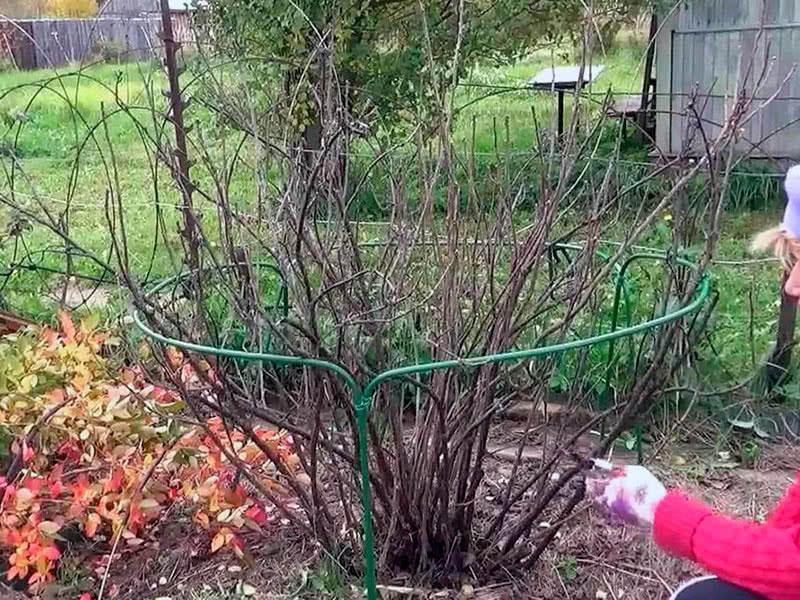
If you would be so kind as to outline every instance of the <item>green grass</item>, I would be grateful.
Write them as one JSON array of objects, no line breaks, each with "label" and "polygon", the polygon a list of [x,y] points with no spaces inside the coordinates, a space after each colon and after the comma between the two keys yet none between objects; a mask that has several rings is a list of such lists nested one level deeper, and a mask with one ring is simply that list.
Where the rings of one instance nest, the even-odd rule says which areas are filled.
[{"label": "green grass", "polygon": [[[525,90],[503,91],[503,88],[522,88],[543,68],[575,62],[568,56],[556,56],[547,51],[539,51],[510,67],[496,68],[476,68],[465,81],[456,99],[455,106],[461,109],[454,139],[468,147],[472,145],[474,120],[475,151],[481,153],[512,150],[519,151],[529,149],[535,145],[536,124],[541,128],[549,128],[555,125],[556,96],[549,92]],[[605,69],[587,91],[599,106],[608,90],[618,95],[641,92],[643,49],[635,46],[625,46],[594,58],[593,63],[605,65]],[[565,109],[567,123],[572,107],[572,100],[567,93]]]},{"label": "green grass", "polygon": [[[140,109],[149,105],[148,95],[153,92],[160,95],[160,89],[163,84],[161,73],[148,64],[131,63],[119,65],[96,65],[77,72],[66,68],[63,72],[37,71],[0,73],[0,116],[3,121],[6,144],[13,141],[13,150],[18,158],[71,160],[104,113],[108,116],[109,139],[113,142],[129,142],[136,137],[135,120],[118,112],[117,98],[129,106],[136,117],[147,123],[147,114]],[[93,133],[101,140],[105,140],[105,131],[99,129]],[[90,143],[89,151],[95,150]]]},{"label": "green grass", "polygon": [[[170,257],[181,245],[178,237],[180,196],[164,164],[151,164],[152,151],[144,151],[159,135],[171,141],[172,127],[153,118],[152,105],[163,111],[165,101],[161,93],[165,84],[162,75],[149,64],[95,65],[76,74],[67,69],[57,77],[51,72],[7,72],[0,75],[0,192],[9,197],[20,210],[0,209],[0,265],[23,262],[26,255],[35,254],[33,261],[53,270],[64,269],[63,242],[41,227],[31,226],[22,237],[26,247],[14,243],[1,232],[26,221],[23,210],[42,214],[42,205],[57,216],[68,208],[70,237],[86,251],[108,258],[110,243],[105,195],[112,189],[122,205],[129,246],[131,269],[139,275],[164,276],[179,269]],[[40,318],[52,314],[52,304],[47,297],[52,290],[52,277],[24,272],[17,274],[1,294],[10,305],[31,316]],[[213,153],[229,132],[216,127],[205,111],[197,110],[189,113],[189,122],[197,125],[192,141],[207,140]],[[253,196],[254,186],[251,175],[242,168],[236,172],[232,183],[233,203]],[[101,277],[104,271],[86,259],[75,259],[75,271]],[[197,166],[192,175],[202,185],[209,184],[209,174]],[[216,239],[213,209],[208,211],[208,236]],[[196,198],[199,209],[205,207],[201,197]],[[43,259],[38,253],[47,250]]]},{"label": "green grass", "polygon": [[[37,199],[56,214],[70,202],[70,235],[89,252],[107,255],[109,245],[105,209],[106,190],[117,189],[122,199],[132,269],[140,275],[164,276],[178,269],[170,254],[179,249],[177,209],[180,198],[164,166],[158,167],[157,183],[141,144],[147,136],[172,135],[163,123],[153,123],[147,109],[153,102],[162,103],[163,76],[152,64],[95,65],[81,73],[55,78],[48,72],[0,72],[0,169],[0,193],[7,193],[13,176],[16,204],[40,213]],[[774,263],[722,264],[712,267],[721,296],[709,345],[702,353],[711,380],[736,380],[744,378],[768,351],[774,332],[779,275]],[[534,141],[534,112],[541,127],[551,126],[555,98],[543,92],[513,91],[475,101],[492,89],[463,86],[458,92],[454,105],[464,108],[459,114],[455,132],[456,142],[465,147],[474,146],[479,158],[478,179],[490,181],[496,154],[521,153],[520,166]],[[734,210],[727,218],[719,253],[725,260],[750,261],[746,246],[752,233],[779,220],[776,181],[755,176],[734,181],[730,202]],[[24,235],[25,249],[1,233],[21,219],[14,210],[0,211],[0,268],[30,252],[48,251],[41,263],[51,269],[63,269],[63,243],[38,227],[31,227]],[[593,61],[607,67],[591,89],[594,94],[635,92],[640,88],[642,49],[634,46],[624,46]],[[48,318],[54,306],[47,298],[53,287],[53,278],[45,273],[20,272],[0,292],[9,305],[33,317]],[[543,67],[572,61],[538,52],[507,68],[476,68],[465,84],[520,87]],[[213,151],[233,136],[197,104],[188,112],[195,129],[192,140],[203,139]],[[241,166],[233,175],[233,201],[246,205],[254,195],[253,172]],[[364,191],[365,215],[377,216],[385,190],[379,178]],[[663,248],[668,239],[668,224],[661,223],[643,240],[643,244]],[[98,275],[103,272],[84,259],[75,259],[77,270]],[[211,239],[215,239],[214,210],[207,210],[205,225]],[[107,127],[99,127],[104,116],[119,110],[117,95],[131,111],[106,118]],[[197,166],[192,175],[201,185],[210,183],[210,175]],[[638,147],[626,149],[625,158],[642,161],[645,152]],[[523,208],[515,219],[524,225],[529,215]],[[613,143],[617,126],[608,126],[609,145]],[[123,310],[124,302],[114,303],[114,310]],[[157,215],[161,216],[165,228],[157,227]],[[108,148],[113,147],[116,171]],[[635,179],[633,168],[625,171]],[[370,196],[375,206],[369,209]]]}]

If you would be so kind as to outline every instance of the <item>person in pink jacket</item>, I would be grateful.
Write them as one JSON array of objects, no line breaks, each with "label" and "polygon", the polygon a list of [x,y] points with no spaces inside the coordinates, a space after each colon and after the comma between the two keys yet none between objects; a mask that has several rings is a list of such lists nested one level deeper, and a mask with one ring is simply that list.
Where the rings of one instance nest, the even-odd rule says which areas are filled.
[{"label": "person in pink jacket", "polygon": [[[668,492],[653,474],[643,467],[616,467],[598,460],[596,466],[600,476],[594,475],[589,478],[588,492],[615,517],[629,523],[651,528],[655,542],[668,553],[693,561],[713,574],[682,586],[673,596],[676,600],[800,600],[800,475],[765,523],[753,523],[730,518],[716,513],[709,507],[676,491]],[[788,169],[784,184],[787,200],[783,221],[780,226],[755,236],[753,250],[769,250],[780,260],[787,274],[783,290],[789,297],[800,298],[800,165]]]},{"label": "person in pink jacket", "polygon": [[679,589],[673,597],[678,600],[800,600],[800,475],[764,524],[734,519],[715,513],[712,508],[677,491],[668,491],[650,471],[639,466],[617,467],[598,461],[601,474],[589,478],[589,494],[615,518],[625,523],[650,528],[656,543],[668,553],[696,563],[714,575],[690,582]]}]

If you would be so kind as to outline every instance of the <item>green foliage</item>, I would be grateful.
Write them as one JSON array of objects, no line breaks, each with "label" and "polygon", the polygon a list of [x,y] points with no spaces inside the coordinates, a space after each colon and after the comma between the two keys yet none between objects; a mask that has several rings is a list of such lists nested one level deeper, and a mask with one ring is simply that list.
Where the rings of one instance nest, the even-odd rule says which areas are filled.
[{"label": "green foliage", "polygon": [[302,575],[301,589],[299,593],[299,597],[335,599],[343,599],[349,597],[347,581],[348,577],[342,566],[332,558],[325,557],[310,571],[304,571]]},{"label": "green foliage", "polygon": [[560,576],[567,582],[577,579],[579,572],[577,559],[574,556],[568,555],[561,560],[557,566],[557,570]]},{"label": "green foliage", "polygon": [[[441,105],[442,94],[472,66],[478,63],[506,63],[532,50],[574,38],[586,27],[585,3],[579,0],[545,0],[533,3],[526,0],[477,0],[463,4],[463,14],[459,14],[459,3],[441,0],[379,0],[300,0],[290,3],[274,0],[212,0],[202,22],[231,56],[268,58],[269,67],[260,67],[262,75],[282,81],[288,96],[283,106],[293,126],[309,126],[314,115],[313,96],[332,61],[340,90],[347,90],[351,112],[359,117],[375,109],[391,122],[406,112],[418,116]],[[607,0],[598,3],[593,21],[622,23],[624,18],[649,3],[644,0]]]}]

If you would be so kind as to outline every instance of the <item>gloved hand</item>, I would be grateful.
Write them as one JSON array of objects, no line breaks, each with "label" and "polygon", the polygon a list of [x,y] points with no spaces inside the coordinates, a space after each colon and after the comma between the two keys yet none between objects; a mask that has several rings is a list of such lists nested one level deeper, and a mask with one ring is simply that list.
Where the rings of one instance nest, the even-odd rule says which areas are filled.
[{"label": "gloved hand", "polygon": [[594,469],[587,478],[587,493],[596,503],[604,507],[612,518],[628,524],[640,526],[653,526],[657,504],[666,496],[666,489],[652,473],[643,467],[637,466],[616,467],[605,461],[596,460]]}]

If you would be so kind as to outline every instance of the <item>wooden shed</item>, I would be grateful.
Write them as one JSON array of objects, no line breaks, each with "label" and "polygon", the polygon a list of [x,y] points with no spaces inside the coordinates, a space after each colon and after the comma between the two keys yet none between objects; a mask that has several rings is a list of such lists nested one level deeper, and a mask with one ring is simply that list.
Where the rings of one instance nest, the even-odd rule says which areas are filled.
[{"label": "wooden shed", "polygon": [[777,92],[776,98],[754,117],[743,132],[740,150],[762,157],[800,159],[800,71],[796,68],[800,58],[800,0],[685,0],[663,17],[656,43],[657,112],[656,123],[656,142],[660,151],[668,155],[676,155],[686,148],[688,141],[698,138],[690,103],[699,114],[703,128],[712,138],[731,111],[735,90],[743,86],[754,99],[754,106],[762,105]]}]

